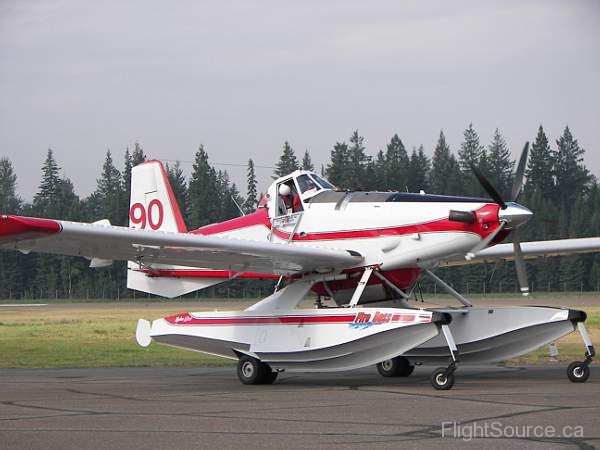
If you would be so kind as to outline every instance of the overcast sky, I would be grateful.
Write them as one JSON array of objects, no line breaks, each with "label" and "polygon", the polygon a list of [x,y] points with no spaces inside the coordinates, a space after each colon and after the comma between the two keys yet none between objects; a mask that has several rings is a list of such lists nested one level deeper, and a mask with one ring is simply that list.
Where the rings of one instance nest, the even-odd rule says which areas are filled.
[{"label": "overcast sky", "polygon": [[[553,145],[567,123],[586,152],[586,164],[593,173],[600,176],[600,1],[504,1],[230,1],[5,1],[0,2],[0,155],[11,159],[18,177],[18,190],[27,201],[37,192],[46,151],[51,146],[64,174],[74,182],[77,193],[84,198],[95,189],[107,148],[111,150],[120,169],[125,148],[138,140],[148,155],[158,159],[191,161],[200,143],[204,144],[213,165],[227,170],[245,195],[245,163],[251,156],[257,165],[274,166],[287,139],[300,157],[307,148],[316,164],[328,163],[331,147],[357,129],[365,138],[368,153],[374,155],[397,132],[409,150],[422,143],[430,156],[442,127],[453,151],[458,150],[464,130],[471,121],[486,146],[498,126],[516,157],[525,141],[533,139],[541,123]],[[260,189],[265,189],[273,170],[258,169]],[[216,163],[239,163],[244,167],[220,166]],[[182,163],[188,174],[192,164]]]}]

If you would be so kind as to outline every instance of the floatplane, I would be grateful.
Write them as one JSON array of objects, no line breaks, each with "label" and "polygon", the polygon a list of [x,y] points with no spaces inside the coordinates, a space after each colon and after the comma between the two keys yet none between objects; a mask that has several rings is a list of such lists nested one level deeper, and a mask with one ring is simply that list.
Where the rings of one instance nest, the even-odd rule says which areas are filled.
[{"label": "floatplane", "polygon": [[[537,306],[478,308],[434,273],[435,267],[507,259],[514,260],[522,293],[529,293],[524,258],[600,251],[600,237],[519,243],[515,233],[533,214],[528,208],[515,202],[521,189],[527,156],[527,144],[519,161],[510,201],[506,201],[475,166],[472,171],[491,198],[475,198],[415,193],[342,191],[312,171],[297,171],[273,181],[253,213],[188,231],[161,161],[151,160],[133,168],[128,227],[113,226],[106,220],[90,223],[6,215],[0,217],[0,248],[88,257],[91,267],[103,267],[115,260],[128,260],[127,287],[170,299],[235,278],[278,280],[275,292],[240,312],[183,312],[151,321],[139,319],[136,332],[137,343],[145,347],[155,342],[238,360],[238,377],[243,384],[272,384],[280,372],[340,371],[375,365],[382,376],[407,376],[420,364],[439,365],[429,377],[434,388],[444,390],[453,387],[457,364],[495,362],[522,355],[578,329],[585,346],[584,359],[569,364],[566,375],[574,382],[587,381],[595,351],[585,327],[586,313],[573,309]],[[421,277],[428,277],[461,303],[459,307],[414,308],[407,301]],[[298,307],[310,292],[317,295],[316,308]],[[513,244],[499,243],[511,233]]]}]

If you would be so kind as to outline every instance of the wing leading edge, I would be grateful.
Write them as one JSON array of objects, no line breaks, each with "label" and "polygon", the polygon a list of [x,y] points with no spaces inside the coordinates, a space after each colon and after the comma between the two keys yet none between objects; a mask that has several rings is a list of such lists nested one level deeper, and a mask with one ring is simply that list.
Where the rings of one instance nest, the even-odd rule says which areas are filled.
[{"label": "wing leading edge", "polygon": [[144,230],[100,224],[73,222],[8,215],[0,216],[0,248],[19,250],[26,253],[32,251],[84,257],[90,259],[139,261],[142,265],[165,264],[203,268],[270,273],[282,275],[289,275],[297,273],[335,271],[356,266],[364,259],[358,252],[313,246],[301,246],[181,233]]}]

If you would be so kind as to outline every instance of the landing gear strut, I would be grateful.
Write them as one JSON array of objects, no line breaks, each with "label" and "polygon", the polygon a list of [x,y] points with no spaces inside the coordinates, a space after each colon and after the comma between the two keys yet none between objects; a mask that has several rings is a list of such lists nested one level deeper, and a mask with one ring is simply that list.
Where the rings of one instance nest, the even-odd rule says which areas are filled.
[{"label": "landing gear strut", "polygon": [[257,359],[246,355],[244,355],[239,359],[237,372],[240,380],[243,384],[251,385],[262,384],[273,384],[279,372],[274,372],[268,364],[264,363]]},{"label": "landing gear strut", "polygon": [[445,338],[450,351],[450,353],[452,360],[450,364],[446,368],[442,367],[435,369],[431,375],[430,380],[433,387],[437,390],[448,390],[452,388],[455,382],[454,373],[456,369],[456,364],[458,361],[458,350],[447,323],[443,325],[441,325],[441,330]]},{"label": "landing gear strut", "polygon": [[582,321],[577,323],[577,327],[583,339],[586,346],[585,360],[580,362],[581,361],[572,362],[567,369],[567,375],[570,381],[581,383],[585,382],[589,378],[590,372],[590,366],[592,359],[595,355],[595,351],[588,334],[583,322]]}]

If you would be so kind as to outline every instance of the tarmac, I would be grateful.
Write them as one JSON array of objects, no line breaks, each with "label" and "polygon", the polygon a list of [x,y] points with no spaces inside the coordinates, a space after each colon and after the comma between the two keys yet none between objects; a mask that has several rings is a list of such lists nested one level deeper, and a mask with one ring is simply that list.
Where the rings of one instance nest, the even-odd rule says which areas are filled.
[{"label": "tarmac", "polygon": [[245,449],[314,448],[343,449],[366,448],[388,449],[405,448],[593,448],[600,445],[600,376],[593,365],[589,382],[579,384],[569,382],[564,365],[537,365],[522,367],[485,366],[459,368],[456,373],[456,384],[451,391],[435,391],[428,382],[432,367],[418,367],[409,378],[381,378],[373,367],[355,371],[327,374],[281,374],[273,386],[244,386],[238,380],[234,367],[218,368],[201,367],[190,369],[0,369],[0,449]]}]

